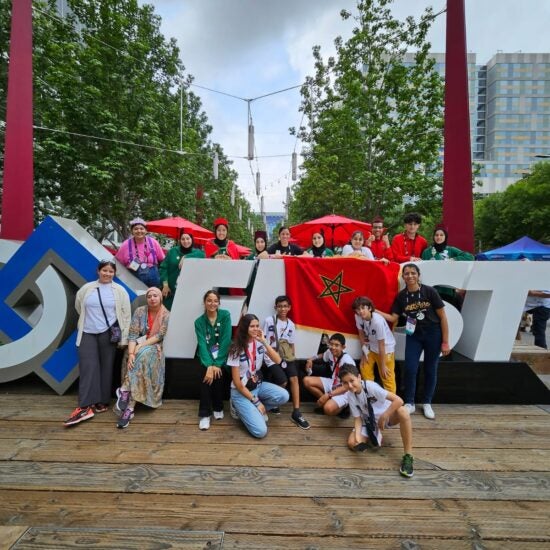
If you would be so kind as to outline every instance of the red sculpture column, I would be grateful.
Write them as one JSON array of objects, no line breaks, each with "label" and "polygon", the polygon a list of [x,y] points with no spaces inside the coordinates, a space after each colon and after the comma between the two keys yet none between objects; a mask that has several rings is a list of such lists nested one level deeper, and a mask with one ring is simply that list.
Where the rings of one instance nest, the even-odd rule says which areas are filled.
[{"label": "red sculpture column", "polygon": [[33,208],[34,204],[33,189],[33,114],[32,81],[32,0],[12,0],[12,10],[7,103],[2,204],[2,213],[0,238],[16,240],[26,240],[33,231],[34,225]]},{"label": "red sculpture column", "polygon": [[472,185],[472,169],[469,116],[468,77],[467,63],[465,13],[464,0],[447,0],[446,23],[445,88],[443,198],[443,220],[449,231],[451,245],[470,252],[474,251],[473,200]]}]

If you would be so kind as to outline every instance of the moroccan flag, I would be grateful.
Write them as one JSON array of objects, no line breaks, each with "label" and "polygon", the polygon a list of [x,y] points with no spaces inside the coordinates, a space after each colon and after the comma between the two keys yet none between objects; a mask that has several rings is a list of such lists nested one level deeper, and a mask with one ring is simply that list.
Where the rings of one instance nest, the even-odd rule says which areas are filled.
[{"label": "moroccan flag", "polygon": [[389,312],[398,291],[398,277],[401,265],[392,262],[386,267],[380,262],[350,258],[328,258],[324,259],[301,257],[284,257],[286,292],[292,302],[292,318],[296,325],[329,333],[338,332],[355,335],[357,333],[352,306],[354,299],[359,296],[367,296],[373,301],[377,309]]}]

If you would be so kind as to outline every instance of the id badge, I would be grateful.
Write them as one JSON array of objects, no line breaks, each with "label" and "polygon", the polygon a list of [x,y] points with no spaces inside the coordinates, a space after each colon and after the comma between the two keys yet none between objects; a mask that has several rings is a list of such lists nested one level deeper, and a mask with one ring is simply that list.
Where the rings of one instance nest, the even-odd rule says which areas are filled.
[{"label": "id badge", "polygon": [[147,339],[146,335],[142,335],[144,336],[141,336],[136,340],[137,344],[143,344],[146,340]]},{"label": "id badge", "polygon": [[213,358],[213,359],[217,359],[219,351],[219,344],[214,344],[210,349],[211,354]]},{"label": "id badge", "polygon": [[137,271],[140,266],[140,265],[135,259],[128,265],[128,269],[132,270],[133,271]]},{"label": "id badge", "polygon": [[417,321],[416,319],[408,316],[406,320],[405,331],[407,335],[413,335],[415,331],[416,327]]}]

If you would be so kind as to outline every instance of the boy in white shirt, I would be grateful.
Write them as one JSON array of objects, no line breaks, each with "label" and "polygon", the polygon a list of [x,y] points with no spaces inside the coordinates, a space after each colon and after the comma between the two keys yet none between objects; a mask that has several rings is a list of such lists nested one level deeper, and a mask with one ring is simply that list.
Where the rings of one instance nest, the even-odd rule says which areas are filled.
[{"label": "boy in white shirt", "polygon": [[395,368],[395,338],[385,319],[375,311],[375,306],[370,298],[363,296],[355,298],[352,308],[355,313],[355,321],[362,347],[362,354],[360,368],[361,375],[364,380],[374,381],[374,365],[378,365],[378,371],[384,388],[389,392],[396,393]]},{"label": "boy in white shirt", "polygon": [[306,376],[303,380],[304,387],[316,398],[319,410],[314,411],[322,414],[326,414],[331,416],[338,415],[342,418],[349,418],[348,399],[348,392],[342,385],[339,376],[340,369],[346,364],[355,366],[355,362],[351,356],[345,352],[345,337],[340,333],[334,333],[329,340],[329,349],[323,353],[311,358],[306,361],[306,372],[312,373],[313,361],[320,360],[327,364],[330,370],[330,377],[314,376],[310,375]]},{"label": "boy in white shirt", "polygon": [[[288,315],[291,308],[291,301],[285,294],[275,299],[276,315],[265,318],[263,329],[266,339],[273,349],[277,351],[283,360],[280,364],[276,364],[266,356],[265,361],[267,368],[267,379],[273,383],[285,388],[289,385],[293,404],[293,411],[290,419],[299,427],[306,430],[310,428],[310,424],[303,416],[300,410],[300,391],[297,366],[295,359],[295,325]],[[270,411],[276,414],[278,411]]]},{"label": "boy in white shirt", "polygon": [[356,367],[351,365],[344,365],[339,374],[343,386],[348,392],[348,399],[351,413],[354,418],[354,427],[348,439],[348,447],[352,450],[362,452],[369,447],[378,448],[382,442],[382,432],[385,428],[399,425],[404,449],[404,453],[400,468],[401,476],[410,477],[414,476],[412,449],[412,426],[409,412],[403,405],[403,400],[395,394],[387,391],[373,381],[363,381]]}]

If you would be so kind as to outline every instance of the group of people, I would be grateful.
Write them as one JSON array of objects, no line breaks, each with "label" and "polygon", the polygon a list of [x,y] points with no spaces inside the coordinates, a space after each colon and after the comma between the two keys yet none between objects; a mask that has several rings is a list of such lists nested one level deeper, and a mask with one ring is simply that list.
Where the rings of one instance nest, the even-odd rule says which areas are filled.
[{"label": "group of people", "polygon": [[[304,388],[317,400],[317,413],[345,417],[353,415],[356,424],[347,444],[356,451],[381,445],[384,428],[399,424],[405,452],[400,470],[404,476],[413,474],[411,414],[415,412],[416,381],[420,357],[424,353],[424,392],[422,403],[424,416],[433,420],[435,414],[431,405],[436,386],[439,357],[449,354],[449,330],[443,302],[437,290],[421,283],[418,260],[466,260],[474,257],[447,244],[447,231],[442,227],[435,228],[432,246],[417,232],[422,219],[416,213],[405,215],[405,230],[389,241],[381,217],[373,220],[371,235],[366,239],[360,231],[355,232],[340,254],[370,260],[407,262],[402,271],[405,287],[397,296],[390,312],[378,311],[368,296],[357,297],[352,306],[362,350],[360,366],[345,352],[346,338],[338,332],[330,337],[327,350],[306,360],[304,373],[299,370],[294,347],[296,329],[289,315],[292,305],[288,295],[275,298],[275,312],[261,323],[255,315],[249,313],[241,317],[233,339],[229,312],[220,308],[220,293],[209,289],[203,297],[204,313],[194,321],[198,358],[203,368],[198,416],[200,430],[209,430],[212,421],[224,418],[223,401],[226,379],[230,384],[230,415],[242,422],[251,435],[260,439],[267,434],[269,414],[280,414],[280,406],[292,399],[291,421],[304,430],[311,426],[300,411],[300,377]],[[121,245],[116,257],[148,286],[145,306],[138,307],[132,316],[128,293],[115,281],[116,263],[110,260],[99,262],[98,279],[83,286],[76,295],[76,308],[79,315],[77,341],[80,370],[78,406],[64,423],[70,427],[109,409],[116,347],[125,348],[114,410],[118,417],[117,428],[127,428],[139,403],[154,408],[161,406],[164,383],[163,340],[167,330],[170,309],[183,261],[188,258],[238,259],[239,255],[234,242],[228,239],[228,221],[219,217],[214,223],[215,237],[206,243],[203,251],[196,246],[192,231],[182,230],[178,244],[165,253],[157,241],[148,235],[145,222],[138,218],[131,222],[132,236]],[[281,227],[277,242],[268,247],[266,232],[256,231],[255,248],[248,259],[274,258],[289,255],[306,255],[322,258],[335,255],[326,245],[322,232],[312,234],[312,246],[306,251],[291,241],[290,229]],[[395,339],[388,323],[395,324],[401,319],[405,325],[406,339],[403,401],[396,393],[395,362]],[[376,372],[382,385],[374,382]]]}]

